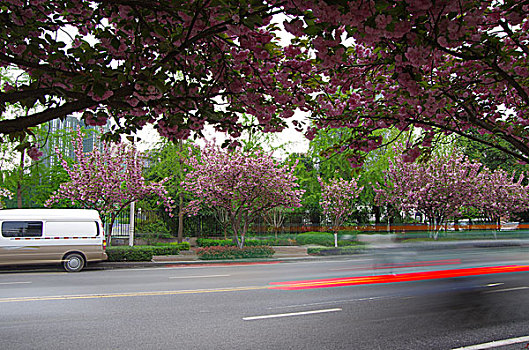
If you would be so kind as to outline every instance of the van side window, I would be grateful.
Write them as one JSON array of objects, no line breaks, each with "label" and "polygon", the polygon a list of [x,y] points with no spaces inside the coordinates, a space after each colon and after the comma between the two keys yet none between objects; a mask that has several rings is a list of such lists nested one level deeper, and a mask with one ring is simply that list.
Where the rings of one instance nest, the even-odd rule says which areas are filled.
[{"label": "van side window", "polygon": [[40,221],[4,221],[2,224],[2,237],[41,237],[43,231],[42,229],[44,224]]}]

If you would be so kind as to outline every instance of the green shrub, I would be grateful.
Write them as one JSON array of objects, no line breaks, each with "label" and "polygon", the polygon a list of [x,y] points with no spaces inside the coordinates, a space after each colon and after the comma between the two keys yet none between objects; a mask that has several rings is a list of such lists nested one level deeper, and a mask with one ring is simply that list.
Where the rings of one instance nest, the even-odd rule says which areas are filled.
[{"label": "green shrub", "polygon": [[140,233],[144,233],[165,234],[170,234],[169,230],[163,221],[159,220],[156,220],[158,221],[154,221],[145,223],[140,222],[136,227],[136,231]]},{"label": "green shrub", "polygon": [[[112,246],[107,248],[106,252],[108,256],[108,261],[112,262],[135,261],[151,261],[154,255],[178,255],[180,250],[181,250],[179,246],[175,245],[168,245],[166,246],[132,246],[134,247],[126,246]],[[188,246],[190,244],[186,242]]]},{"label": "green shrub", "polygon": [[296,237],[296,241],[298,245],[306,245],[310,244],[326,246],[334,246],[334,236],[332,233],[322,232],[309,232],[305,233],[299,234]]},{"label": "green shrub", "polygon": [[178,255],[180,250],[178,246],[154,246],[153,249],[153,255]]},{"label": "green shrub", "polygon": [[286,238],[280,237],[282,238],[270,238],[257,240],[255,241],[261,242],[262,245],[275,246],[290,246],[295,245],[296,241],[293,239]]},{"label": "green shrub", "polygon": [[175,245],[181,250],[190,250],[190,243],[188,242],[183,242],[181,243],[175,242],[169,244],[171,245]]},{"label": "green shrub", "polygon": [[267,246],[248,246],[241,249],[237,247],[231,246],[211,246],[197,249],[197,254],[201,260],[215,260],[234,259],[257,258],[263,258],[272,257],[274,253],[273,249]]},{"label": "green shrub", "polygon": [[362,253],[365,249],[365,245],[361,244],[356,244],[358,245],[344,247],[332,248],[321,247],[309,248],[307,250],[308,255],[318,255],[322,256],[333,255],[346,255]]},{"label": "green shrub", "polygon": [[[229,246],[236,246],[236,244],[231,240],[213,239],[201,238],[197,238],[197,245],[198,247]],[[264,240],[256,239],[249,239],[245,241],[245,246],[252,246],[275,245],[276,241],[275,239],[268,239]]]},{"label": "green shrub", "polygon": [[203,238],[198,238],[197,241],[197,246],[200,247],[204,247],[223,246],[235,246],[235,243],[231,240],[213,239]]},{"label": "green shrub", "polygon": [[108,256],[108,261],[112,262],[133,261],[151,261],[154,254],[154,247],[136,246],[138,247],[120,246],[112,246],[105,249]]},{"label": "green shrub", "polygon": [[190,248],[190,243],[188,242],[181,242],[183,243],[173,242],[164,243],[162,242],[157,242],[152,245],[157,246],[165,246],[176,247],[180,250],[189,250]]},{"label": "green shrub", "polygon": [[[298,245],[305,245],[309,244],[320,245],[328,247],[334,247],[334,234],[327,232],[309,232],[305,233],[299,234],[296,237],[296,241]],[[338,234],[338,246],[349,246],[356,245],[359,243],[355,240],[357,231],[343,231]]]},{"label": "green shrub", "polygon": [[[356,241],[342,240],[338,240],[338,242],[337,242],[339,247],[346,246],[353,246],[358,244],[358,242]],[[333,247],[334,245],[334,241],[332,245]]]}]

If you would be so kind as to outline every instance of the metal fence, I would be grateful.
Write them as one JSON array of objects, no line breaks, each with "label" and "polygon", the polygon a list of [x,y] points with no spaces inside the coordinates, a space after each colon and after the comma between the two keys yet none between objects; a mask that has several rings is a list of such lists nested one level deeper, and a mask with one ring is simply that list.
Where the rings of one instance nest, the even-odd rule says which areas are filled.
[{"label": "metal fence", "polygon": [[[276,233],[294,234],[312,231],[327,231],[332,230],[322,216],[299,213],[287,213],[282,226],[276,230],[267,223],[264,218],[260,218],[251,225],[249,232],[255,235],[268,235]],[[177,218],[165,219],[155,210],[146,210],[138,209],[135,214],[134,233],[136,237],[145,234],[157,234],[164,233],[170,236],[176,236]],[[224,228],[213,214],[202,213],[196,216],[184,216],[184,237],[224,237]],[[420,231],[427,231],[432,228],[421,223],[409,224],[394,224],[382,223],[377,225],[366,223],[345,225],[338,229],[342,231],[386,232],[397,233]],[[467,224],[448,224],[441,228],[442,231],[506,230],[529,230],[529,223],[517,223],[515,228],[502,224],[500,228],[495,224],[476,222],[471,225]],[[113,224],[112,237],[119,238],[129,237],[130,223],[130,210],[123,210]],[[229,226],[226,234],[231,235]],[[171,224],[166,220],[174,220]]]},{"label": "metal fence", "polygon": [[[194,216],[184,216],[184,236],[199,237],[220,237],[224,235],[224,228],[213,214],[201,214]],[[285,215],[285,219],[282,226],[278,232],[292,234],[311,231],[322,231],[321,218],[303,214],[291,213]],[[144,210],[140,209],[136,211],[134,221],[134,232],[135,236],[148,233],[159,233],[154,231],[163,229],[171,225],[163,225],[167,224],[157,211],[153,210]],[[130,226],[130,210],[123,210],[115,220],[112,231],[112,237],[119,238],[124,238],[129,236]],[[269,234],[274,232],[273,228],[267,224],[264,218],[259,218],[250,226],[250,232],[257,234]],[[176,237],[177,232],[168,232]],[[171,220],[179,220],[176,217]]]},{"label": "metal fence", "polygon": [[118,216],[114,222],[112,229],[112,237],[120,238],[121,237],[127,237],[129,236],[130,228],[130,210],[124,210],[118,214]]}]

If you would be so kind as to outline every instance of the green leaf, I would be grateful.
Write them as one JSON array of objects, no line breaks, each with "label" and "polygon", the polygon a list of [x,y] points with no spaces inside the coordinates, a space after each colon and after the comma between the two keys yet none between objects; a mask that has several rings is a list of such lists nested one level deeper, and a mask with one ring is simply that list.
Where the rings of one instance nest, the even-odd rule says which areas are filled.
[{"label": "green leaf", "polygon": [[308,35],[317,35],[321,34],[324,30],[324,26],[320,24],[314,24],[316,25],[311,25],[304,29],[304,32]]}]

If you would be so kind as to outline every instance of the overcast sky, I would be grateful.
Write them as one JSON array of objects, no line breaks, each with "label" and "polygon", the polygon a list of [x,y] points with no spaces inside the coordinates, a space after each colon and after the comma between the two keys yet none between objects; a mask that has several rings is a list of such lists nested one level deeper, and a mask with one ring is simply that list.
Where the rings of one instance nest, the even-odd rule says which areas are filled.
[{"label": "overcast sky", "polygon": [[[291,120],[288,121],[289,126],[290,127],[279,133],[274,133],[276,141],[272,142],[272,147],[277,147],[286,144],[285,150],[287,154],[296,153],[304,153],[308,151],[309,142],[305,137],[303,133],[295,130],[291,123],[292,120],[300,119],[300,116],[294,115]],[[160,141],[161,137],[153,128],[151,124],[147,124],[142,131],[138,132],[138,136],[141,140],[138,144],[138,148],[141,152],[154,147],[156,143]],[[217,144],[221,144],[226,138],[225,134],[217,132],[211,127],[207,127],[204,132],[206,140],[210,141],[215,139]],[[284,157],[285,153],[276,152],[276,156]],[[203,144],[203,141],[199,141],[199,144]]]}]

